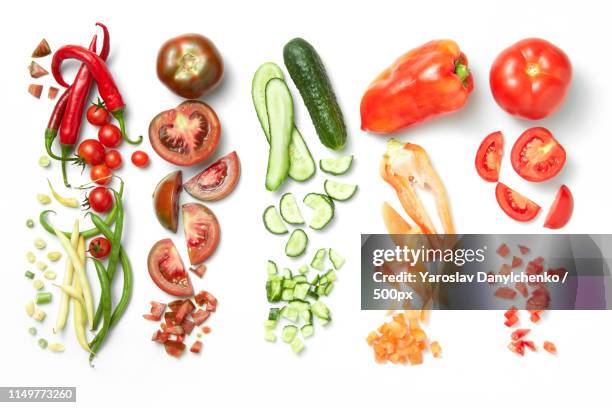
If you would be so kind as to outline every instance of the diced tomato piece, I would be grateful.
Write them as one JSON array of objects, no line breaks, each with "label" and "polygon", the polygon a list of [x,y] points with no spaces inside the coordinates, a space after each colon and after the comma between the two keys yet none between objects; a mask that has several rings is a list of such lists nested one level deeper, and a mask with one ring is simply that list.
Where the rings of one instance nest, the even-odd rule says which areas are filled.
[{"label": "diced tomato piece", "polygon": [[512,265],[511,265],[513,269],[519,267],[522,263],[522,259],[516,256],[513,256],[512,261]]},{"label": "diced tomato piece", "polygon": [[509,350],[517,354],[517,355],[524,356],[524,345],[522,341],[518,341],[516,342],[511,342],[508,346]]},{"label": "diced tomato piece", "polygon": [[171,326],[173,327],[169,327],[166,331],[167,333],[172,334],[177,336],[181,336],[185,334],[185,332],[182,326]]},{"label": "diced tomato piece", "polygon": [[196,267],[191,267],[190,270],[192,272],[201,278],[203,277],[207,269],[205,265],[203,264],[201,264]]},{"label": "diced tomato piece", "polygon": [[59,89],[55,87],[51,86],[48,90],[48,99],[50,99],[52,100],[56,98],[59,91]]},{"label": "diced tomato piece", "polygon": [[29,93],[36,98],[39,99],[42,93],[43,87],[42,85],[36,84],[30,84],[28,87],[28,93]]},{"label": "diced tomato piece", "polygon": [[531,297],[527,301],[526,310],[543,310],[547,309],[550,303],[550,295],[547,289],[541,286],[532,292]]},{"label": "diced tomato piece", "polygon": [[212,329],[208,326],[204,326],[202,329],[202,331],[204,334],[208,334],[211,333]]},{"label": "diced tomato piece", "polygon": [[170,340],[168,340],[164,342],[164,346],[167,353],[168,354],[174,357],[180,357],[183,353],[185,349],[185,345],[181,342]]},{"label": "diced tomato piece", "polygon": [[185,300],[176,313],[175,319],[175,323],[177,324],[181,324],[183,320],[195,310],[195,307],[193,303],[189,300]]},{"label": "diced tomato piece", "polygon": [[145,319],[153,321],[159,321],[166,307],[166,304],[157,302],[155,301],[150,301],[151,305],[150,314],[144,315],[143,316]]},{"label": "diced tomato piece", "polygon": [[195,353],[199,353],[202,347],[202,342],[198,340],[194,342],[190,349],[190,352]]},{"label": "diced tomato piece", "polygon": [[556,354],[557,353],[557,349],[555,344],[554,343],[549,341],[545,341],[543,344],[543,348],[548,352],[552,354]]},{"label": "diced tomato piece", "polygon": [[522,296],[526,298],[528,295],[528,289],[527,285],[523,282],[517,282],[515,285],[516,290],[521,293]]},{"label": "diced tomato piece", "polygon": [[207,320],[210,315],[211,312],[207,310],[199,309],[197,311],[192,314],[192,319],[193,318],[196,325],[199,326],[205,321]]},{"label": "diced tomato piece", "polygon": [[507,318],[507,319],[504,323],[507,327],[511,327],[519,321],[518,315],[514,314]]},{"label": "diced tomato piece", "polygon": [[529,275],[535,275],[539,274],[543,271],[543,267],[539,264],[532,261],[530,261],[527,266],[525,270],[525,272]]},{"label": "diced tomato piece", "polygon": [[181,305],[183,304],[184,300],[180,299],[176,300],[171,302],[167,305],[169,309],[173,312],[177,312]]},{"label": "diced tomato piece", "polygon": [[505,244],[501,244],[496,251],[500,256],[505,258],[510,252],[510,250],[508,246],[504,243]]},{"label": "diced tomato piece", "polygon": [[157,330],[153,335],[151,340],[156,342],[163,343],[169,339],[169,333],[159,330]]},{"label": "diced tomato piece", "polygon": [[543,265],[545,261],[544,257],[540,256],[536,258],[531,262],[533,262],[537,264],[542,266]]},{"label": "diced tomato piece", "polygon": [[174,312],[167,312],[164,314],[164,318],[165,324],[169,327],[174,326],[175,324],[175,319],[176,313]]},{"label": "diced tomato piece", "polygon": [[191,334],[195,326],[195,322],[187,318],[186,319],[185,318],[181,324],[181,325],[184,330],[184,333],[187,335]]},{"label": "diced tomato piece", "polygon": [[505,276],[510,275],[511,271],[511,266],[507,264],[503,264],[500,269],[499,274]]},{"label": "diced tomato piece", "polygon": [[530,349],[531,351],[536,352],[537,350],[537,349],[533,341],[523,340],[522,343],[522,345]]},{"label": "diced tomato piece", "polygon": [[530,331],[530,329],[517,329],[513,331],[511,335],[511,339],[514,341],[516,341],[522,338],[527,335]]},{"label": "diced tomato piece", "polygon": [[149,314],[144,314],[143,317],[144,318],[147,320],[152,321],[159,321],[160,319],[159,317]]},{"label": "diced tomato piece", "polygon": [[537,323],[541,318],[541,314],[543,313],[543,310],[528,310],[530,314],[530,319],[533,323]]},{"label": "diced tomato piece", "polygon": [[175,338],[177,342],[182,343],[183,343],[184,339],[185,336],[183,335],[175,335]]},{"label": "diced tomato piece", "polygon": [[504,314],[504,316],[507,320],[508,319],[511,317],[516,315],[518,311],[518,309],[514,306],[513,306],[507,310]]},{"label": "diced tomato piece", "polygon": [[440,342],[434,341],[430,344],[430,349],[434,358],[439,358],[441,355],[441,347],[439,343]]},{"label": "diced tomato piece", "polygon": [[503,299],[507,299],[511,300],[515,298],[517,293],[514,289],[507,287],[499,287],[495,292],[495,296],[499,297]]},{"label": "diced tomato piece", "polygon": [[522,255],[524,255],[530,252],[530,248],[526,247],[528,246],[518,245],[519,250]]},{"label": "diced tomato piece", "polygon": [[217,301],[217,300],[212,294],[204,290],[199,292],[199,293],[195,295],[195,299],[196,303],[200,306],[202,306],[206,303],[206,310],[213,312],[216,311]]}]

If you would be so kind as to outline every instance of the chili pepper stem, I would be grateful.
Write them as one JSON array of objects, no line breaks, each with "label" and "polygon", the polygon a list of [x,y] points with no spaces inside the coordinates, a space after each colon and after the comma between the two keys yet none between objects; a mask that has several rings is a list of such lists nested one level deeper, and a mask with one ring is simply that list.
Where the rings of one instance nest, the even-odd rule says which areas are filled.
[{"label": "chili pepper stem", "polygon": [[455,73],[461,80],[464,85],[468,84],[467,83],[467,80],[470,75],[470,72],[466,64],[465,64],[458,61],[455,64]]},{"label": "chili pepper stem", "polygon": [[72,145],[69,145],[61,144],[61,158],[62,174],[64,185],[67,187],[71,187],[71,186],[68,182],[66,164],[69,160],[70,161],[68,157],[71,152],[72,148]]},{"label": "chili pepper stem", "polygon": [[111,112],[113,116],[119,123],[120,128],[122,136],[125,141],[130,144],[137,145],[141,143],[143,138],[141,134],[137,140],[131,140],[128,136],[125,128],[124,109],[118,109]]}]

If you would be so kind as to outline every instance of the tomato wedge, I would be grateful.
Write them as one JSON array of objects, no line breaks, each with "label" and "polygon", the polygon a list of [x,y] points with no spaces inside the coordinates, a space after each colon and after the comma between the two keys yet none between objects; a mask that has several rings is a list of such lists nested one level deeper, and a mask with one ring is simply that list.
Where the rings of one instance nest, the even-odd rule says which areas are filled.
[{"label": "tomato wedge", "polygon": [[182,297],[192,296],[194,292],[192,284],[178,252],[171,239],[162,239],[153,245],[148,256],[148,271],[154,283],[163,291],[171,295]]},{"label": "tomato wedge", "polygon": [[214,252],[218,245],[220,236],[220,227],[216,217],[212,211],[207,207],[201,204],[195,203],[189,203],[182,206],[183,221],[185,236],[187,244],[189,258],[192,265],[196,265],[201,263],[207,259]]},{"label": "tomato wedge", "polygon": [[517,221],[524,222],[532,220],[540,211],[541,207],[532,201],[500,182],[496,187],[496,198],[498,203],[501,208],[508,216]]},{"label": "tomato wedge", "polygon": [[217,201],[229,195],[234,189],[238,181],[240,174],[240,165],[237,153],[234,151],[218,160],[204,170],[187,181],[184,185],[186,191],[195,198],[204,201]]},{"label": "tomato wedge", "polygon": [[486,181],[494,182],[498,181],[503,151],[503,136],[502,132],[498,131],[488,135],[481,143],[476,154],[475,164],[478,175]]},{"label": "tomato wedge", "polygon": [[528,129],[522,133],[513,146],[511,153],[511,162],[514,169],[521,177],[529,181],[538,182],[550,179],[559,173],[563,167],[566,160],[566,152],[560,143],[556,140],[548,129],[541,127],[536,127]]},{"label": "tomato wedge", "polygon": [[566,185],[562,185],[558,191],[554,201],[546,217],[544,227],[552,229],[558,229],[564,227],[569,221],[572,215],[574,206],[572,193]]}]

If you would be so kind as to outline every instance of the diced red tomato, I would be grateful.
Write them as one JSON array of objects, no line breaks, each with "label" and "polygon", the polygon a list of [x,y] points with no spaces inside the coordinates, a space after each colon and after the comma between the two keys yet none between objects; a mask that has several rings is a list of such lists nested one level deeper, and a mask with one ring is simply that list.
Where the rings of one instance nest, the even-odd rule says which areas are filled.
[{"label": "diced red tomato", "polygon": [[543,310],[528,310],[530,314],[530,318],[531,322],[536,323],[540,320],[541,320],[541,315],[543,312]]},{"label": "diced red tomato", "polygon": [[514,314],[507,318],[507,319],[504,323],[507,327],[511,327],[519,321],[518,315]]},{"label": "diced red tomato", "polygon": [[520,245],[518,245],[519,250],[522,255],[524,255],[530,252],[530,248],[526,246]]},{"label": "diced red tomato", "polygon": [[190,352],[195,353],[199,353],[202,347],[202,342],[198,340],[197,342],[196,340],[192,346],[191,345]]},{"label": "diced red tomato", "polygon": [[166,326],[168,326],[170,327],[175,325],[175,319],[176,313],[174,312],[166,312],[164,315],[164,319]]},{"label": "diced red tomato", "polygon": [[513,269],[519,267],[522,263],[522,259],[518,257],[514,256],[513,255],[512,261],[512,265],[511,265]]},{"label": "diced red tomato", "polygon": [[511,342],[508,346],[509,350],[520,356],[524,356],[524,346],[522,342],[521,341],[517,341],[515,342]]},{"label": "diced red tomato", "polygon": [[540,287],[532,292],[532,295],[527,301],[526,309],[531,310],[543,310],[547,309],[550,303],[550,295],[548,291],[545,287]]},{"label": "diced red tomato", "polygon": [[211,312],[207,310],[199,309],[197,311],[192,314],[192,319],[193,318],[196,325],[199,326],[205,321],[209,318]]},{"label": "diced red tomato", "polygon": [[545,261],[544,257],[540,256],[536,258],[533,261],[534,263],[539,265],[543,265]]},{"label": "diced red tomato", "polygon": [[514,306],[513,306],[507,310],[504,314],[504,317],[507,319],[511,318],[511,317],[516,315],[518,313],[518,309]]},{"label": "diced red tomato", "polygon": [[516,341],[522,338],[527,335],[530,331],[530,329],[517,329],[513,331],[511,335],[511,339],[514,341]]},{"label": "diced red tomato", "polygon": [[553,343],[549,341],[545,341],[543,344],[543,348],[548,352],[552,354],[556,354],[557,353],[557,349],[554,343]]},{"label": "diced red tomato", "polygon": [[152,341],[162,343],[166,342],[169,338],[169,333],[159,330],[158,330],[153,334],[152,339]]},{"label": "diced red tomato", "polygon": [[510,300],[515,298],[517,293],[514,289],[507,287],[499,287],[495,292],[495,296],[499,297],[503,299],[510,299]]},{"label": "diced red tomato", "polygon": [[166,331],[167,333],[178,336],[181,336],[185,334],[185,332],[182,326],[171,326],[173,327],[168,327]]},{"label": "diced red tomato", "polygon": [[181,324],[185,318],[195,310],[195,307],[193,303],[189,300],[185,300],[176,313],[175,319],[175,323],[177,324]]},{"label": "diced red tomato", "polygon": [[213,312],[216,311],[217,301],[217,300],[213,295],[206,291],[200,291],[199,293],[195,295],[195,300],[198,305],[198,306],[202,306],[206,303],[206,310]]},{"label": "diced red tomato", "polygon": [[180,357],[183,353],[185,349],[185,345],[182,342],[170,340],[168,340],[164,342],[164,346],[167,353],[168,354],[174,357]]},{"label": "diced red tomato", "polygon": [[515,289],[525,298],[528,296],[528,289],[527,285],[523,282],[517,282],[515,285]]},{"label": "diced red tomato", "polygon": [[185,334],[188,335],[192,332],[195,326],[195,322],[187,318],[182,321],[181,325],[183,329]]},{"label": "diced red tomato", "polygon": [[212,332],[212,330],[209,326],[205,326],[202,328],[202,332],[205,334],[208,334]]},{"label": "diced red tomato", "polygon": [[166,308],[166,304],[154,301],[150,301],[151,305],[150,314],[146,314],[142,316],[148,320],[154,321],[158,321],[160,320],[163,313]]},{"label": "diced red tomato", "polygon": [[167,307],[173,312],[177,312],[180,307],[184,301],[185,300],[179,299],[168,303]]},{"label": "diced red tomato", "polygon": [[511,266],[507,264],[503,264],[501,268],[500,269],[499,274],[505,276],[510,275],[511,271]]},{"label": "diced red tomato", "polygon": [[536,352],[537,350],[537,349],[533,341],[525,340],[522,341],[523,346],[524,346],[530,349],[531,351]]},{"label": "diced red tomato", "polygon": [[504,243],[505,244],[501,244],[496,251],[500,256],[505,258],[510,252],[509,247]]},{"label": "diced red tomato", "polygon": [[206,265],[202,264],[201,264],[196,267],[189,268],[191,269],[189,270],[198,276],[198,277],[202,278],[207,270]]}]

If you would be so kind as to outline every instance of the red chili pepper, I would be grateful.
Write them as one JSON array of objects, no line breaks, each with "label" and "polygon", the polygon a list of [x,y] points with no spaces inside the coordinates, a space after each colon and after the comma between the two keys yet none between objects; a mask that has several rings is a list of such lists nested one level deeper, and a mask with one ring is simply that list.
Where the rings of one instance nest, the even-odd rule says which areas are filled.
[{"label": "red chili pepper", "polygon": [[141,135],[137,141],[130,140],[125,131],[125,127],[124,114],[125,104],[110,71],[104,61],[95,53],[77,45],[68,45],[62,47],[56,51],[53,57],[51,69],[55,79],[60,85],[67,86],[66,82],[62,78],[60,67],[62,62],[66,59],[75,59],[80,61],[87,66],[88,70],[96,81],[100,95],[104,101],[106,106],[114,117],[118,120],[123,138],[129,143],[134,144],[138,144],[143,140]]},{"label": "red chili pepper", "polygon": [[61,160],[61,157],[57,156],[52,150],[52,145],[57,135],[66,107],[69,96],[71,92],[70,88],[66,89],[58,100],[52,112],[46,129],[45,130],[45,147],[48,155],[55,160]]},{"label": "red chili pepper", "polygon": [[467,57],[460,50],[459,46],[452,40],[435,40],[410,51],[402,56],[392,65],[380,74],[367,89],[361,101],[361,129],[379,133],[390,133],[410,126],[437,115],[458,110],[466,103],[469,94],[473,88],[473,81],[468,66]]}]

